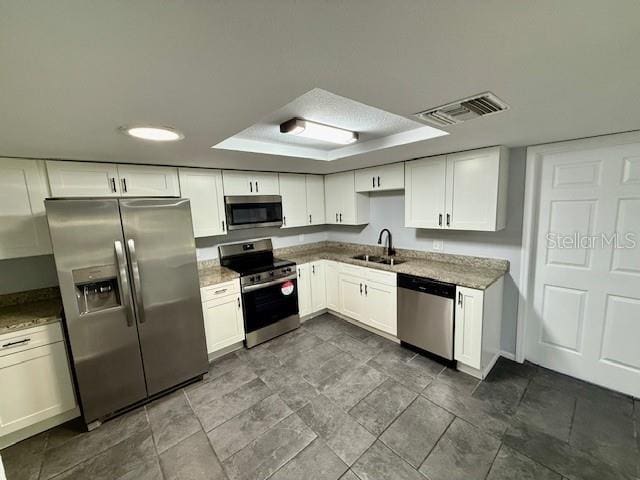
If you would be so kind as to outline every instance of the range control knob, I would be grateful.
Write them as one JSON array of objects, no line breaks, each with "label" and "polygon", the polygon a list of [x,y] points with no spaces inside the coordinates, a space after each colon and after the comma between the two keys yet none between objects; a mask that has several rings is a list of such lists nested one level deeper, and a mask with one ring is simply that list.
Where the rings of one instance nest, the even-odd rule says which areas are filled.
[{"label": "range control knob", "polygon": [[275,272],[271,271],[270,273],[269,271],[269,274],[272,278],[275,274]]}]

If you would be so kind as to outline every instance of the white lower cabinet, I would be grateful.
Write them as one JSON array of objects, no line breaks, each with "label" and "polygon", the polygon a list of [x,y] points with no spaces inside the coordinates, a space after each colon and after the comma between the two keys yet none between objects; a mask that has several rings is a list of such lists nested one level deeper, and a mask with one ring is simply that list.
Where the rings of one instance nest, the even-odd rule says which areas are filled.
[{"label": "white lower cabinet", "polygon": [[454,358],[458,363],[459,369],[479,378],[483,378],[488,374],[500,353],[500,340],[502,317],[503,277],[485,290],[480,290],[457,286],[456,291],[454,346]]},{"label": "white lower cabinet", "polygon": [[326,308],[325,264],[323,260],[297,265],[298,277],[297,281],[298,287],[299,316],[303,317],[317,312]]},{"label": "white lower cabinet", "polygon": [[244,340],[245,336],[239,280],[234,280],[225,283],[201,288],[201,292],[207,349],[210,355],[224,348]]},{"label": "white lower cabinet", "polygon": [[397,287],[370,281],[365,282],[365,316],[363,323],[393,335],[397,335]]},{"label": "white lower cabinet", "polygon": [[365,306],[363,294],[364,288],[364,283],[362,278],[346,274],[341,274],[339,278],[340,298],[341,300],[339,312],[342,314],[359,321],[363,321],[365,314]]},{"label": "white lower cabinet", "polygon": [[[12,441],[18,440],[14,433],[24,429],[32,428],[25,437],[40,432],[32,429],[38,423],[48,421],[76,409],[74,391],[60,323],[50,324],[0,335],[0,445],[5,445],[7,435],[14,434]],[[56,425],[56,423],[43,425],[42,431]],[[61,423],[76,415],[72,415],[58,421]]]},{"label": "white lower cabinet", "polygon": [[339,274],[339,265],[337,262],[326,260],[324,263],[324,269],[326,293],[326,307],[339,313],[340,309],[340,297]]}]

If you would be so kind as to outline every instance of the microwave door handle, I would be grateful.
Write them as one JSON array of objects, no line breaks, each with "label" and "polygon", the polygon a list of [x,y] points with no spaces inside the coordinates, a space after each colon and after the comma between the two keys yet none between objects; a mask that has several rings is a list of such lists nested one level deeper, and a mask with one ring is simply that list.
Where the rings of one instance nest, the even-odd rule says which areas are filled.
[{"label": "microwave door handle", "polygon": [[141,283],[140,272],[137,257],[135,243],[133,239],[129,239],[127,242],[127,246],[129,251],[129,255],[131,260],[131,270],[133,279],[135,300],[138,313],[139,322],[144,324],[145,320],[143,298],[141,288]]},{"label": "microwave door handle", "polygon": [[132,327],[134,322],[131,300],[130,288],[128,278],[126,254],[125,256],[122,241],[116,240],[114,244],[121,289],[121,295],[126,314],[127,326]]}]

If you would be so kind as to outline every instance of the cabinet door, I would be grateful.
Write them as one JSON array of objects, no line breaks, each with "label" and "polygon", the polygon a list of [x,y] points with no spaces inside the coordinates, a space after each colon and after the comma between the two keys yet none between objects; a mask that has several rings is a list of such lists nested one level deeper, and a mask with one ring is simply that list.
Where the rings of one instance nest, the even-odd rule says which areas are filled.
[{"label": "cabinet door", "polygon": [[462,230],[495,231],[498,199],[500,148],[493,148],[450,155],[447,158],[447,213],[450,217],[449,228]]},{"label": "cabinet door", "polygon": [[252,172],[236,171],[229,171],[225,170],[222,172],[223,180],[223,185],[224,195],[256,195],[254,181],[250,174]]},{"label": "cabinet door", "polygon": [[297,265],[298,275],[297,281],[298,291],[299,314],[301,317],[312,313],[312,287],[310,271],[311,271],[310,264]]},{"label": "cabinet door", "polygon": [[353,171],[336,174],[338,176],[340,201],[339,216],[339,224],[357,224],[356,196],[355,187],[355,172]]},{"label": "cabinet door", "polygon": [[75,401],[64,343],[63,341],[0,357],[0,383],[2,390],[0,397],[0,436],[22,429],[75,408]]},{"label": "cabinet door", "polygon": [[311,291],[312,311],[314,313],[327,307],[326,296],[325,269],[323,261],[318,261],[310,264],[311,266]]},{"label": "cabinet door", "polygon": [[365,317],[365,306],[364,287],[365,283],[364,279],[350,275],[340,274],[339,280],[341,305],[340,312],[342,314],[359,321],[363,321]]},{"label": "cabinet door", "polygon": [[405,182],[404,173],[404,163],[397,163],[388,165],[360,170],[355,171],[355,188],[356,192],[360,192],[383,191],[404,189]]},{"label": "cabinet door", "polygon": [[2,158],[0,162],[0,259],[42,255],[52,253],[44,205],[44,199],[49,196],[44,165],[43,161]]},{"label": "cabinet door", "polygon": [[446,170],[447,164],[445,156],[417,160],[405,163],[405,226],[419,228],[443,228],[445,224],[445,200]]},{"label": "cabinet door", "polygon": [[279,174],[280,194],[282,197],[283,221],[282,228],[288,228],[308,225],[306,182],[305,175],[301,174]]},{"label": "cabinet door", "polygon": [[325,220],[327,224],[339,224],[339,214],[341,207],[342,194],[341,191],[340,178],[337,174],[326,175],[324,180],[325,184]]},{"label": "cabinet door", "polygon": [[216,170],[189,168],[180,168],[179,173],[179,180],[181,196],[190,200],[194,237],[203,237],[226,234],[226,229],[224,202],[224,197],[222,185],[222,171]]},{"label": "cabinet door", "polygon": [[178,173],[177,169],[173,167],[167,167],[136,165],[119,164],[117,168],[120,181],[120,190],[123,197],[135,197],[139,196],[152,197],[180,196]]},{"label": "cabinet door", "polygon": [[254,193],[260,195],[279,195],[279,188],[278,173],[272,172],[252,172],[256,188]]},{"label": "cabinet door", "polygon": [[326,296],[326,304],[328,308],[337,312],[341,312],[339,277],[339,268],[337,263],[332,261],[324,261]]},{"label": "cabinet door", "polygon": [[214,299],[203,303],[203,312],[207,350],[209,354],[213,353],[223,348],[244,340],[244,328],[240,293],[236,294]]},{"label": "cabinet door", "polygon": [[325,195],[324,178],[320,175],[306,175],[306,190],[307,200],[306,200],[308,220],[308,225],[320,225],[325,223]]},{"label": "cabinet door", "polygon": [[477,369],[481,369],[483,301],[484,297],[483,291],[462,287],[457,287],[456,294],[455,330],[454,339],[454,356],[456,360],[464,364]]},{"label": "cabinet door", "polygon": [[397,335],[397,287],[375,282],[368,281],[365,285],[365,317],[362,321],[369,326],[393,335]]},{"label": "cabinet door", "polygon": [[116,164],[62,161],[47,161],[46,165],[52,197],[82,197],[87,196],[120,197],[120,186],[117,168]]}]

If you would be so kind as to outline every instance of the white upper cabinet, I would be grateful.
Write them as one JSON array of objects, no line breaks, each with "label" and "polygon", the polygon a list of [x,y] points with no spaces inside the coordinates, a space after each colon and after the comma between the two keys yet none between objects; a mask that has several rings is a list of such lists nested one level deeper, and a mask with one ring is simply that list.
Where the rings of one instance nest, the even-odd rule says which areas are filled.
[{"label": "white upper cabinet", "polygon": [[506,220],[508,169],[508,150],[504,147],[493,147],[484,149],[406,162],[405,175],[406,194],[405,203],[405,227],[436,228],[481,231],[497,231],[505,228]]},{"label": "white upper cabinet", "polygon": [[178,174],[178,170],[174,167],[169,167],[138,165],[119,164],[117,168],[120,181],[120,187],[121,196],[126,197],[154,197],[159,196],[180,197]]},{"label": "white upper cabinet", "polygon": [[83,197],[87,196],[116,197],[121,196],[117,164],[62,161],[46,161],[46,165],[52,197]]},{"label": "white upper cabinet", "polygon": [[355,171],[355,183],[357,192],[387,191],[390,190],[401,190],[405,188],[404,163],[398,163],[394,164],[379,166]]},{"label": "white upper cabinet", "polygon": [[222,182],[222,174],[220,170],[215,170],[191,168],[180,168],[179,173],[179,179],[181,195],[190,200],[194,233],[194,237],[205,237],[226,234],[224,196]]},{"label": "white upper cabinet", "polygon": [[0,163],[0,259],[14,258],[47,254],[52,253],[44,205],[44,200],[49,194],[43,161],[1,158]]},{"label": "white upper cabinet", "polygon": [[271,172],[232,171],[224,170],[223,175],[224,195],[279,195],[278,174]]},{"label": "white upper cabinet", "polygon": [[345,172],[327,175],[325,178],[325,201],[326,223],[331,224],[360,225],[368,223],[369,219],[369,199],[367,195],[355,192],[355,175],[354,171]]},{"label": "white upper cabinet", "polygon": [[60,161],[46,161],[52,197],[78,197],[97,196],[101,197],[166,196],[180,196],[177,167],[166,167],[137,165]]},{"label": "white upper cabinet", "polygon": [[325,196],[324,177],[320,175],[305,175],[306,179],[306,200],[308,220],[308,225],[320,225],[325,223]]},{"label": "white upper cabinet", "polygon": [[307,212],[307,204],[306,179],[304,174],[287,174],[279,173],[280,194],[282,197],[283,221],[282,228],[287,228],[304,226],[309,224]]}]

